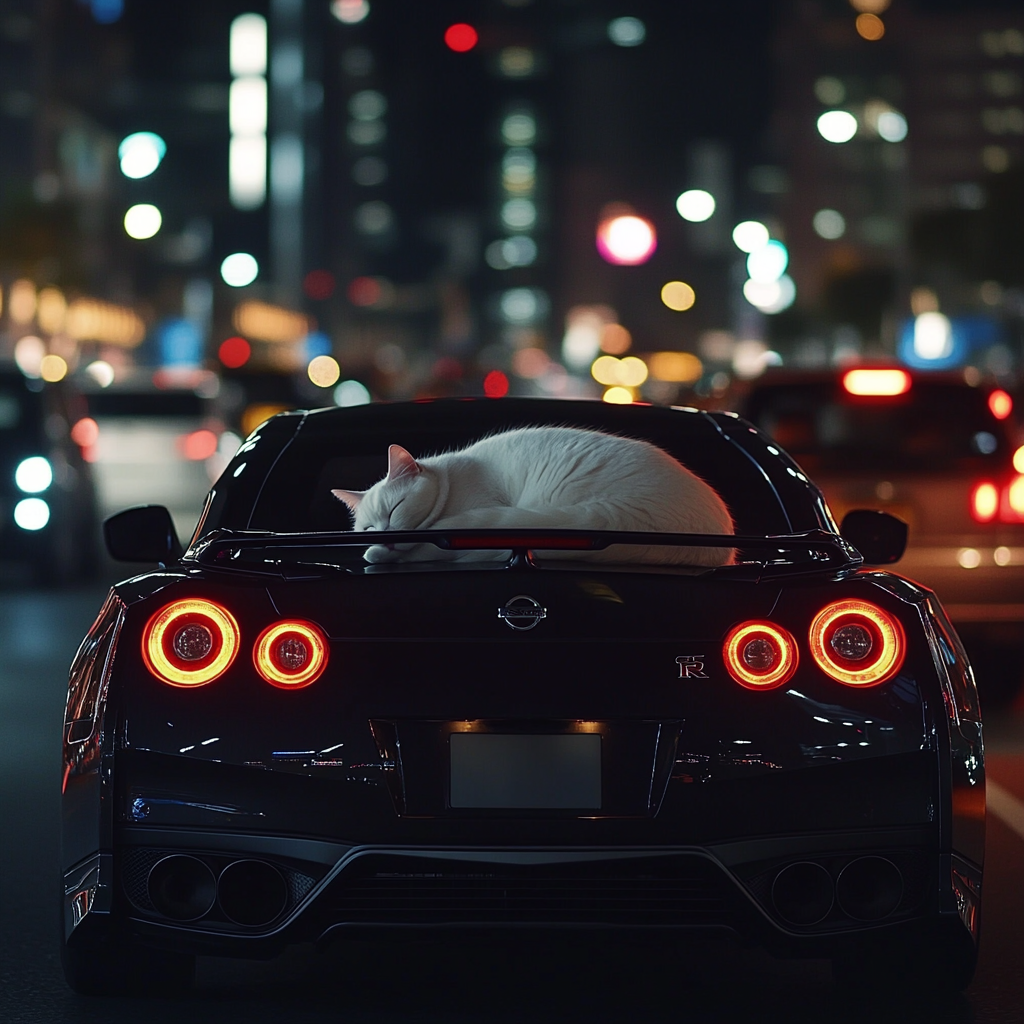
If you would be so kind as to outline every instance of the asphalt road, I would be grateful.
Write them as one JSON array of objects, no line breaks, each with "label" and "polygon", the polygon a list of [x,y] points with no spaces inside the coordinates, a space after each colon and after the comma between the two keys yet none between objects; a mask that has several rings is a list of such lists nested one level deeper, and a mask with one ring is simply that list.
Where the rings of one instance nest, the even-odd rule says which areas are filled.
[{"label": "asphalt road", "polygon": [[991,774],[999,788],[990,793],[989,841],[984,900],[984,936],[977,978],[964,996],[908,999],[853,998],[833,986],[826,961],[777,961],[753,948],[686,949],[628,945],[423,942],[336,946],[323,955],[301,946],[266,964],[201,959],[197,990],[179,999],[85,999],[66,989],[59,967],[56,942],[59,740],[67,667],[102,598],[102,589],[67,593],[0,591],[0,1021],[8,1024],[208,1022],[258,1024],[284,1022],[460,1022],[746,1022],[1018,1022],[1024,1018],[1024,902],[1024,719],[1008,715],[987,724]]}]

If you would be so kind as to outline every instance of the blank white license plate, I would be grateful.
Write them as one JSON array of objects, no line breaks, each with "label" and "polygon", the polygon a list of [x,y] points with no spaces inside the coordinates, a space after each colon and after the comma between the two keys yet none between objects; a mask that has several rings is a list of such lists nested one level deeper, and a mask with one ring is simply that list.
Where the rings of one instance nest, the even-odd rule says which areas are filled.
[{"label": "blank white license plate", "polygon": [[518,735],[478,733],[451,733],[450,738],[450,807],[457,808],[521,809],[596,809],[601,807],[601,736],[595,733],[560,735]]}]

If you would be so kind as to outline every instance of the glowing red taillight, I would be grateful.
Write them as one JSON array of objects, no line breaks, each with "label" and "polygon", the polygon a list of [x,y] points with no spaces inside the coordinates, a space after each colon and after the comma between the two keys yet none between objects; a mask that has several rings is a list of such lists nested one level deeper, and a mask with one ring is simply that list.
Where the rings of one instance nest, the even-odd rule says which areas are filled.
[{"label": "glowing red taillight", "polygon": [[267,627],[258,637],[253,650],[253,660],[257,671],[264,680],[283,689],[297,689],[310,685],[321,675],[327,665],[328,651],[327,639],[320,628],[311,622],[300,620],[284,620]]},{"label": "glowing red taillight", "polygon": [[156,677],[173,686],[186,687],[200,686],[212,682],[225,673],[236,657],[239,645],[239,630],[237,622],[228,610],[215,602],[201,599],[184,599],[170,603],[153,615],[144,629],[142,641],[142,654],[147,667]]},{"label": "glowing red taillight", "polygon": [[976,522],[983,523],[991,522],[995,517],[999,509],[1000,502],[999,493],[996,487],[993,483],[986,481],[976,485],[971,493],[970,506],[971,515]]},{"label": "glowing red taillight", "polygon": [[772,623],[764,621],[748,621],[734,627],[726,637],[723,647],[723,656],[727,670],[736,682],[747,688],[757,690],[771,689],[782,685],[792,677],[796,670],[798,662],[798,650],[795,640],[788,632]]},{"label": "glowing red taillight", "polygon": [[1019,523],[1024,522],[1024,475],[1018,475],[1013,478],[1004,489],[1001,496],[999,511],[1000,521],[1006,523]]},{"label": "glowing red taillight", "polygon": [[897,619],[876,605],[854,599],[835,601],[823,609],[812,622],[809,633],[809,645],[812,656],[818,667],[833,679],[848,686],[859,687],[873,686],[886,681],[896,674],[902,665],[906,646],[903,630]]},{"label": "glowing red taillight", "polygon": [[991,392],[988,397],[988,406],[992,414],[996,419],[1001,420],[1006,419],[1011,413],[1013,409],[1013,402],[1012,398],[1008,393],[1001,389],[996,389]]}]

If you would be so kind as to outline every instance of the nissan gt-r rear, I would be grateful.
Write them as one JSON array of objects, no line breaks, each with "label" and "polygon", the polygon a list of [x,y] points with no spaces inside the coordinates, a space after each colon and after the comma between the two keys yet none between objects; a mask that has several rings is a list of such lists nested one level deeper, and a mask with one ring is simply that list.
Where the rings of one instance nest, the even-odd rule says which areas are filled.
[{"label": "nissan gt-r rear", "polygon": [[[863,568],[897,559],[905,539],[900,523],[879,513],[853,514],[840,534],[816,489],[779,448],[736,416],[678,410],[508,400],[425,403],[280,415],[252,434],[215,486],[189,549],[181,555],[165,512],[146,506],[107,521],[113,554],[163,565],[114,587],[72,666],[64,740],[64,967],[71,987],[91,993],[189,981],[196,954],[270,957],[290,943],[392,931],[557,929],[753,939],[780,956],[832,957],[845,977],[898,971],[964,986],[973,972],[978,934],[984,838],[984,776],[980,721],[973,677],[958,639],[932,593],[889,572]],[[367,486],[380,476],[390,442],[419,457],[509,426],[566,424],[642,438],[662,446],[715,488],[732,510],[737,534],[717,536],[521,530],[427,531],[374,536],[375,542],[434,544],[439,559],[371,565],[331,487]],[[711,568],[588,561],[587,553],[613,545],[732,546],[735,564]],[[452,550],[508,553],[502,560],[444,561]]]}]

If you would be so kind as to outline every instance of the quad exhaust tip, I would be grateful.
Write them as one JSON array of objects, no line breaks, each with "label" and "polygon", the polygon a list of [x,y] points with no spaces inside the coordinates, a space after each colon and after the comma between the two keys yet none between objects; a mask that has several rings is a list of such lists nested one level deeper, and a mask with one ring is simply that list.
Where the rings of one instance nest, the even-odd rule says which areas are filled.
[{"label": "quad exhaust tip", "polygon": [[257,860],[238,860],[224,868],[217,883],[217,896],[222,911],[232,922],[247,927],[260,927],[268,924],[284,913],[288,900],[288,886],[280,871],[268,863]]},{"label": "quad exhaust tip", "polygon": [[251,928],[265,926],[284,913],[288,903],[288,885],[282,873],[274,866],[263,861],[246,859],[232,862],[221,871],[218,879],[205,861],[190,855],[174,854],[163,857],[152,866],[147,879],[147,891],[153,906],[162,916],[178,922],[196,921],[210,913],[218,903],[225,917],[237,925]]},{"label": "quad exhaust tip", "polygon": [[776,874],[771,891],[772,902],[780,917],[788,924],[800,927],[808,927],[821,923],[831,913],[835,903],[846,917],[858,922],[871,923],[881,921],[895,912],[902,902],[905,890],[902,874],[894,863],[885,857],[871,855],[856,858],[845,865],[834,882],[831,873],[821,865],[813,862],[800,862],[788,865]]},{"label": "quad exhaust tip", "polygon": [[147,881],[148,895],[153,905],[160,914],[173,920],[182,922],[193,921],[205,916],[213,907],[217,896],[217,881],[211,869],[201,860],[193,856],[176,854],[164,857],[152,866]]}]

